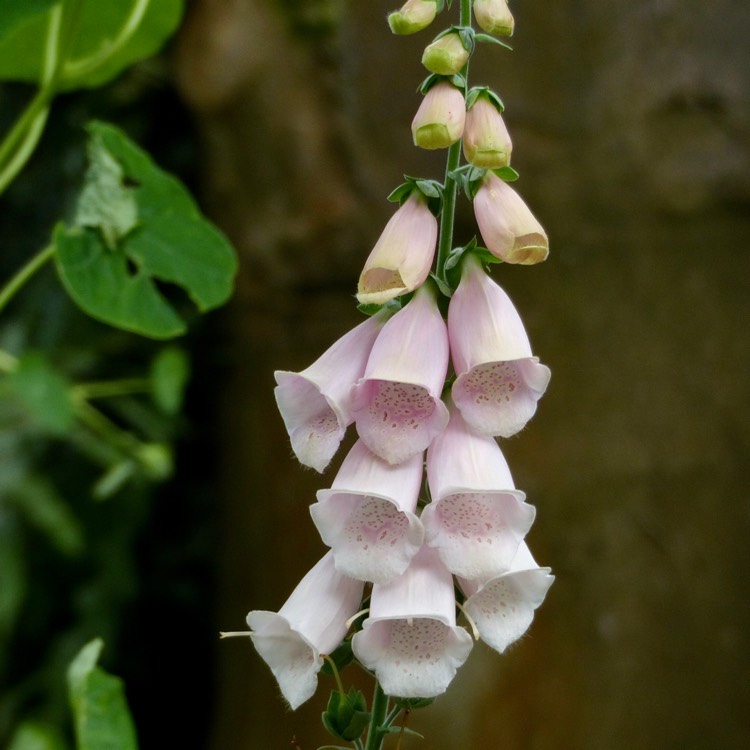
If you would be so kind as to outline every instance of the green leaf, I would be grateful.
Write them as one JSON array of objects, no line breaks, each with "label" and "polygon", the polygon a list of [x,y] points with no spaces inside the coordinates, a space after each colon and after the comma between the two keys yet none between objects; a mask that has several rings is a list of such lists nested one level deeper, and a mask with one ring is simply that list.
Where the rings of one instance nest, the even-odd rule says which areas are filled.
[{"label": "green leaf", "polygon": [[[60,90],[100,86],[113,78],[132,64],[156,53],[176,29],[182,16],[183,0],[107,0],[83,0],[67,63],[63,66],[58,86]],[[38,81],[43,59],[48,21],[48,17],[37,12],[20,17],[15,13],[16,19],[6,37],[0,39],[0,79]],[[121,37],[122,30],[132,28],[132,33],[118,48],[113,48],[113,41]],[[30,0],[34,6],[41,6],[44,0]],[[145,12],[136,25],[138,13],[144,6]],[[29,0],[11,0],[15,4],[23,4]]]},{"label": "green leaf", "polygon": [[52,366],[40,352],[30,352],[23,355],[14,371],[9,377],[10,384],[17,396],[29,413],[36,424],[54,434],[64,434],[71,428],[74,420],[73,408],[70,397],[70,389],[68,381],[57,371]]},{"label": "green leaf", "polygon": [[[156,280],[181,286],[202,312],[223,304],[230,296],[237,264],[234,252],[222,234],[202,216],[188,192],[179,181],[156,166],[149,156],[112,125],[96,122],[88,126],[91,139],[90,154],[96,155],[82,196],[89,208],[84,214],[98,227],[94,229],[87,226],[57,227],[54,234],[56,266],[63,284],[74,301],[89,315],[111,325],[158,339],[169,338],[184,333],[186,325],[157,287]],[[97,214],[96,206],[104,206],[107,201],[94,196],[104,174],[105,192],[115,192],[121,205],[116,218],[104,208]],[[132,197],[137,209],[137,226],[124,232],[134,221],[128,206]],[[111,184],[116,171],[112,161],[119,168],[120,192]]]},{"label": "green leaf", "polygon": [[366,709],[366,701],[363,694],[352,687],[346,695],[338,691],[333,691],[330,696],[326,711],[322,715],[322,722],[328,732],[337,738],[351,742],[360,737],[370,721],[370,714]]},{"label": "green leaf", "polygon": [[69,667],[67,676],[70,702],[73,714],[78,750],[137,750],[137,741],[134,725],[125,699],[122,681],[117,677],[110,675],[96,665],[103,646],[102,639],[95,639],[82,648]]},{"label": "green leaf", "polygon": [[516,170],[509,166],[506,166],[501,168],[494,170],[493,171],[499,178],[507,182],[511,182],[515,181],[519,178],[519,174]]},{"label": "green leaf", "polygon": [[0,41],[10,34],[15,28],[28,22],[36,16],[45,12],[51,8],[59,0],[2,0],[2,9],[0,12]]},{"label": "green leaf", "polygon": [[66,750],[66,745],[59,733],[55,728],[37,722],[27,721],[20,725],[11,738],[8,750]]},{"label": "green leaf", "polygon": [[183,349],[176,347],[167,347],[159,352],[151,365],[151,373],[152,395],[155,403],[165,413],[171,415],[177,414],[181,407],[185,390],[190,374],[190,363],[187,353]]}]

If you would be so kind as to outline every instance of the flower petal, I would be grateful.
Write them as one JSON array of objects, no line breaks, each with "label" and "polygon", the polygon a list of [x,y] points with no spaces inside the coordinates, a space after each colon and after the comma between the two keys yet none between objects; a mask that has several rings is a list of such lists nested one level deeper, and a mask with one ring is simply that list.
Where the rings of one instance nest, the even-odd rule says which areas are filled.
[{"label": "flower petal", "polygon": [[371,453],[362,442],[358,441],[347,456],[331,488],[317,492],[318,502],[310,507],[314,522],[324,542],[332,548],[337,569],[352,578],[383,583],[403,573],[423,543],[424,530],[421,522],[415,513],[422,477],[422,458],[419,454],[398,465],[391,465]]}]

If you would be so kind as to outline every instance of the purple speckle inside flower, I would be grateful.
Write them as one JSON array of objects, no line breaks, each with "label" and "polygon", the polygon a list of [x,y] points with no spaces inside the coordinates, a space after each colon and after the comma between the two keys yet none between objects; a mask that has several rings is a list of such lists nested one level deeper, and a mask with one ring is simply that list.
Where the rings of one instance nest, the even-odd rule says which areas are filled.
[{"label": "purple speckle inside flower", "polygon": [[370,496],[365,496],[358,503],[348,520],[345,532],[349,542],[360,546],[363,550],[391,548],[398,544],[408,532],[409,524],[407,516],[390,502],[386,500]]},{"label": "purple speckle inside flower", "polygon": [[515,362],[509,361],[507,362],[492,362],[477,366],[470,371],[464,381],[465,392],[473,399],[477,406],[494,404],[499,405],[510,402],[513,397],[522,387],[522,380]]},{"label": "purple speckle inside flower", "polygon": [[498,504],[496,494],[478,493],[462,493],[448,496],[440,502],[438,513],[443,531],[449,537],[457,541],[472,539],[477,543],[492,545],[497,536],[505,531],[507,527],[502,516],[502,507]]},{"label": "purple speckle inside flower", "polygon": [[415,618],[411,620],[396,620],[391,623],[389,651],[394,662],[404,673],[420,669],[427,665],[436,665],[442,660],[447,629],[446,625],[437,620],[429,618]]}]

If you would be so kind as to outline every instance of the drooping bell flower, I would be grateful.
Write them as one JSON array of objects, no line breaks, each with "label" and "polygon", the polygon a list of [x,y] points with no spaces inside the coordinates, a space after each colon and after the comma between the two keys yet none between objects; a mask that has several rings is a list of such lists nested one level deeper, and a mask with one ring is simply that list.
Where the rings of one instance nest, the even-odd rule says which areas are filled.
[{"label": "drooping bell flower", "polygon": [[427,455],[427,475],[432,501],[423,510],[421,517],[425,530],[427,544],[436,549],[443,562],[452,573],[469,578],[489,578],[508,570],[522,540],[532,525],[535,515],[535,508],[524,502],[525,494],[516,490],[507,464],[494,438],[478,433],[467,425],[458,410],[453,406],[448,426],[430,445]]},{"label": "drooping bell flower", "polygon": [[475,581],[459,578],[459,583],[467,598],[463,607],[475,624],[482,640],[500,653],[525,633],[533,620],[534,612],[542,603],[554,579],[550,567],[540,567],[534,560],[526,544],[522,541],[509,571],[485,581]]},{"label": "drooping bell flower", "polygon": [[473,9],[478,26],[487,33],[508,36],[512,36],[514,29],[514,19],[508,7],[507,0],[474,0]]},{"label": "drooping bell flower", "polygon": [[432,265],[436,246],[438,227],[437,220],[428,207],[425,197],[419,191],[415,191],[389,220],[375,246],[366,261],[359,279],[357,298],[361,304],[383,304],[396,297],[414,290],[425,281]]},{"label": "drooping bell flower", "polygon": [[330,489],[317,491],[317,504],[311,506],[311,515],[324,543],[331,547],[337,569],[352,578],[383,583],[403,573],[423,543],[424,531],[421,521],[415,514],[423,474],[422,453],[396,465],[390,465],[370,452],[362,441],[358,441],[347,455]]},{"label": "drooping bell flower", "polygon": [[517,192],[504,181],[492,172],[488,172],[473,201],[474,213],[483,241],[492,254],[508,263],[530,265],[544,261],[549,253],[549,242],[546,232]]},{"label": "drooping bell flower", "polygon": [[348,630],[347,621],[357,612],[363,593],[364,582],[348,578],[336,570],[332,553],[329,552],[310,570],[278,612],[254,610],[247,615],[247,622],[252,631],[250,636],[258,653],[268,665],[276,678],[282,693],[293,710],[312,696],[317,686],[317,675],[323,664],[322,656],[332,653],[341,643]]},{"label": "drooping bell flower", "polygon": [[509,437],[521,430],[535,413],[538,401],[545,391],[550,379],[550,370],[532,355],[529,340],[522,322],[509,297],[486,273],[477,257],[468,253],[462,269],[461,281],[450,302],[448,314],[448,324],[452,361],[457,377],[452,387],[452,399],[467,423],[482,434]]},{"label": "drooping bell flower", "polygon": [[462,146],[465,158],[472,165],[483,168],[496,169],[510,165],[512,149],[512,142],[508,131],[497,105],[486,94],[480,94],[467,110]]},{"label": "drooping bell flower", "polygon": [[375,584],[372,590],[369,615],[352,641],[353,652],[363,665],[374,671],[385,693],[392,696],[413,698],[437,696],[446,690],[457,670],[465,661],[473,645],[471,636],[461,627],[456,626],[456,606],[452,576],[431,548],[423,546],[403,575],[386,584]]},{"label": "drooping bell flower", "polygon": [[295,454],[301,463],[322,472],[333,457],[353,417],[351,413],[350,394],[351,387],[362,375],[373,344],[389,314],[384,310],[357,326],[332,345],[318,360],[301,372],[275,371],[274,376],[277,383],[274,394]]},{"label": "drooping bell flower", "polygon": [[420,31],[430,25],[436,16],[437,12],[437,0],[408,0],[399,10],[388,14],[388,22],[393,34],[408,35]]},{"label": "drooping bell flower", "polygon": [[429,88],[411,124],[414,145],[428,150],[446,148],[460,139],[464,130],[465,118],[465,102],[463,94],[457,87],[446,81],[442,81]]},{"label": "drooping bell flower", "polygon": [[422,58],[422,64],[431,72],[439,75],[450,76],[460,72],[469,59],[470,53],[466,48],[458,32],[450,32],[439,37],[425,48]]},{"label": "drooping bell flower", "polygon": [[405,461],[425,450],[434,437],[444,429],[449,417],[447,407],[440,399],[448,366],[448,338],[446,326],[438,309],[432,284],[424,284],[416,293],[412,300],[386,323],[372,348],[363,376],[352,389],[352,411],[360,438],[371,451],[388,463],[395,464]]}]

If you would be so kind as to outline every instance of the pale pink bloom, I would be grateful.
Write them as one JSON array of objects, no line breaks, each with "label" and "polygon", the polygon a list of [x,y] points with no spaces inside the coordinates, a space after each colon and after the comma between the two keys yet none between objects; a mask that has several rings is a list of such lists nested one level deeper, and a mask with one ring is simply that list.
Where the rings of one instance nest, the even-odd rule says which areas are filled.
[{"label": "pale pink bloom", "polygon": [[533,620],[535,609],[540,606],[554,580],[549,567],[540,567],[534,560],[526,544],[522,541],[509,571],[485,581],[458,579],[462,589],[467,598],[463,607],[475,624],[482,640],[500,653],[524,634]]},{"label": "pale pink bloom", "polygon": [[452,573],[469,578],[488,578],[506,571],[510,566],[520,543],[532,525],[535,515],[535,508],[524,502],[525,494],[516,490],[506,461],[494,439],[476,432],[466,424],[457,409],[452,408],[448,426],[430,445],[427,455],[427,474],[432,502],[424,508],[421,517],[425,529],[427,545],[436,548],[443,562]]},{"label": "pale pink bloom", "polygon": [[336,571],[333,556],[329,551],[307,574],[278,612],[254,610],[247,615],[247,622],[252,631],[251,637],[257,651],[271,669],[287,702],[294,710],[313,695],[317,686],[317,675],[323,664],[322,656],[332,653],[341,643],[348,630],[347,622],[357,611],[360,606],[364,583],[347,577]]},{"label": "pale pink bloom", "polygon": [[330,489],[317,491],[318,502],[310,507],[313,520],[324,543],[332,548],[337,570],[352,578],[383,583],[403,573],[421,546],[424,536],[424,528],[415,513],[422,480],[423,466],[421,453],[397,465],[390,465],[370,452],[362,441],[358,441],[346,457]]},{"label": "pale pink bloom", "polygon": [[473,10],[477,23],[481,29],[491,34],[504,35],[509,36],[513,34],[514,28],[514,19],[508,7],[507,0],[474,0]]},{"label": "pale pink bloom", "polygon": [[437,11],[437,5],[436,0],[407,0],[400,10],[388,14],[388,23],[393,33],[401,35],[413,34],[427,27],[435,18]]},{"label": "pale pink bloom", "polygon": [[363,665],[374,671],[386,694],[401,697],[434,697],[444,692],[455,675],[456,671],[465,661],[473,645],[471,637],[463,628],[456,626],[454,589],[452,576],[432,549],[423,547],[403,575],[386,584],[373,585],[368,619],[352,641],[353,652]]},{"label": "pale pink bloom", "polygon": [[464,156],[468,162],[475,166],[491,169],[498,169],[509,165],[511,160],[512,144],[510,136],[501,114],[496,105],[485,96],[480,95],[467,112],[462,144]]},{"label": "pale pink bloom", "polygon": [[450,302],[448,314],[448,326],[452,359],[457,378],[452,387],[452,399],[467,423],[481,433],[497,436],[508,437],[521,430],[535,413],[538,400],[546,390],[551,372],[533,356],[523,323],[507,295],[485,272],[476,256],[472,255],[465,260],[459,285]]},{"label": "pale pink bloom", "polygon": [[313,364],[301,372],[276,371],[274,375],[277,383],[274,394],[295,454],[301,463],[322,472],[336,452],[348,425],[352,423],[350,395],[351,386],[362,376],[373,344],[388,316],[387,312],[383,311],[363,322],[337,341]]},{"label": "pale pink bloom", "polygon": [[463,94],[457,87],[446,81],[442,81],[431,87],[424,97],[412,122],[411,128],[415,145],[425,149],[434,149],[447,148],[461,138],[464,128],[466,114],[465,109],[465,102]]},{"label": "pale pink bloom", "polygon": [[360,438],[372,452],[391,464],[400,463],[422,452],[448,422],[448,409],[440,399],[446,375],[449,355],[447,329],[437,306],[431,285],[424,285],[416,293],[412,300],[386,323],[372,348],[363,377],[352,389],[352,410]]},{"label": "pale pink bloom", "polygon": [[473,201],[474,213],[483,241],[492,254],[508,263],[530,265],[544,261],[549,255],[549,242],[546,232],[517,192],[492,172],[488,172]]},{"label": "pale pink bloom", "polygon": [[415,191],[389,220],[365,264],[359,279],[357,298],[361,304],[383,304],[396,297],[416,289],[425,281],[432,265],[435,251],[438,227],[437,220],[428,207],[425,198]]}]

